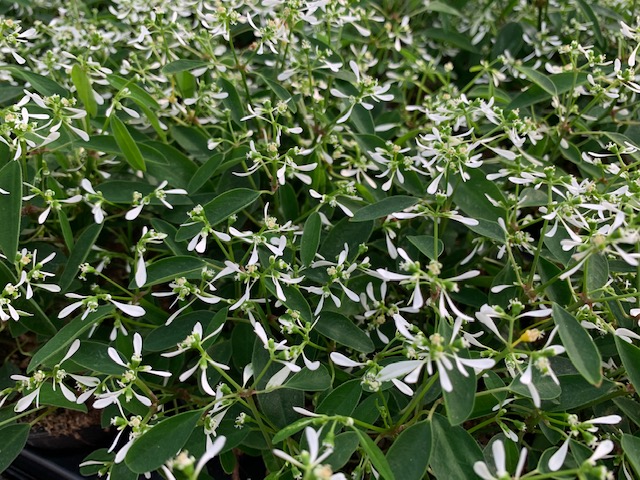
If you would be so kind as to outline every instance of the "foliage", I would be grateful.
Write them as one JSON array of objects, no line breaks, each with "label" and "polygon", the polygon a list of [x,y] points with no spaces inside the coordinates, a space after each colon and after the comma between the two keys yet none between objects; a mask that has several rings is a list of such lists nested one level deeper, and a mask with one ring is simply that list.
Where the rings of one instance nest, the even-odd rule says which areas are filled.
[{"label": "foliage", "polygon": [[0,334],[4,364],[0,371],[0,430],[14,440],[0,449],[0,468],[6,468],[25,444],[29,427],[58,408],[99,409],[115,435],[112,444],[86,458],[84,470],[119,479],[155,471],[169,479],[208,479],[207,464],[214,456],[229,474],[249,457],[264,464],[267,478],[442,478],[633,478],[640,475],[638,389],[640,385],[640,198],[637,55],[640,33],[635,1],[352,0],[155,0],[35,1],[1,0],[0,35],[0,224]]}]

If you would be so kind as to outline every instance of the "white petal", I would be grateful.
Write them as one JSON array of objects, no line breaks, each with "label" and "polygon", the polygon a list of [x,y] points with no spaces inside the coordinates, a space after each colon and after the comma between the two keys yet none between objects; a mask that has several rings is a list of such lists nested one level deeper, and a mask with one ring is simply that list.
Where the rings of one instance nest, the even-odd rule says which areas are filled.
[{"label": "white petal", "polygon": [[110,301],[120,310],[126,314],[132,317],[139,317],[144,316],[146,312],[143,308],[139,306],[126,304],[112,300]]},{"label": "white petal", "polygon": [[79,348],[81,343],[79,339],[75,339],[72,343],[67,352],[60,362],[59,363],[61,364],[75,354]]},{"label": "white petal", "polygon": [[135,281],[138,288],[143,287],[147,279],[147,275],[145,263],[143,256],[139,254],[136,271],[135,277]]},{"label": "white petal", "polygon": [[330,359],[337,365],[344,367],[352,368],[355,367],[362,366],[365,364],[354,361],[350,359],[344,355],[338,352],[332,352],[330,355]]},{"label": "white petal", "polygon": [[386,366],[378,373],[377,379],[382,382],[391,380],[393,378],[397,378],[405,375],[413,371],[417,368],[424,364],[424,362],[417,360],[409,360],[397,362]]},{"label": "white petal", "polygon": [[565,460],[568,451],[569,443],[569,438],[567,438],[561,447],[550,457],[549,461],[548,466],[551,471],[555,471],[559,470],[562,466]]}]

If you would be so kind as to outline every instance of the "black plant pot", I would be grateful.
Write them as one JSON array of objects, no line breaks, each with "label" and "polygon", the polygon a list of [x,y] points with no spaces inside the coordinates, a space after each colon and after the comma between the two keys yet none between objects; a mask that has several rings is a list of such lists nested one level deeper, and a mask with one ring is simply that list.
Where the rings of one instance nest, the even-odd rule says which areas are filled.
[{"label": "black plant pot", "polygon": [[97,479],[97,476],[87,477],[80,475],[78,466],[87,455],[88,451],[78,450],[65,451],[60,449],[56,450],[40,449],[28,447],[23,450],[19,456],[3,474],[9,480],[86,480]]}]

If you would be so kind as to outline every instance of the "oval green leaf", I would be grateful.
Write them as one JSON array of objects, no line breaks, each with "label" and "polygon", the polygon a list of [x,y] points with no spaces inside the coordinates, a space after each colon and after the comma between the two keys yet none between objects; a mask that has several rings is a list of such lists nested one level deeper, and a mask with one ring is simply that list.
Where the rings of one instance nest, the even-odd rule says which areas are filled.
[{"label": "oval green leaf", "polygon": [[478,477],[473,470],[474,463],[483,460],[483,454],[473,437],[463,428],[459,426],[452,427],[447,419],[441,415],[435,414],[431,420],[432,440],[432,451],[438,453],[430,457],[430,465],[436,478],[440,480],[477,480]]},{"label": "oval green leaf", "polygon": [[79,237],[70,254],[62,274],[60,275],[58,283],[63,293],[67,290],[75,278],[80,266],[86,259],[102,229],[103,224],[92,224],[85,229]]},{"label": "oval green leaf", "polygon": [[359,222],[373,220],[400,212],[416,204],[419,200],[418,198],[409,196],[400,195],[398,196],[388,197],[374,204],[368,205],[358,210],[351,219],[352,222]]},{"label": "oval green leaf", "polygon": [[72,67],[71,74],[72,81],[75,87],[79,98],[82,102],[89,116],[94,117],[97,115],[97,104],[93,92],[90,79],[84,70],[77,64]]},{"label": "oval green leaf", "polygon": [[451,392],[443,391],[443,395],[448,419],[451,425],[458,425],[462,423],[470,416],[473,411],[477,386],[477,381],[473,369],[467,369],[468,376],[464,376],[456,367],[448,371],[448,375],[453,387]]},{"label": "oval green leaf", "polygon": [[22,173],[19,161],[9,161],[0,171],[0,188],[8,193],[0,194],[0,224],[3,226],[0,229],[0,248],[9,261],[12,263],[18,250],[18,243],[20,231],[22,200]]},{"label": "oval green leaf", "polygon": [[442,253],[444,249],[444,243],[438,239],[437,246],[437,253],[436,251],[435,238],[431,236],[425,235],[419,236],[408,236],[409,241],[420,250],[420,252],[427,256],[431,260],[436,261]]},{"label": "oval green leaf", "polygon": [[309,266],[315,257],[319,246],[321,234],[321,221],[320,216],[317,212],[313,212],[306,220],[304,227],[300,245],[300,257],[304,266]]},{"label": "oval green leaf", "polygon": [[628,343],[617,336],[615,336],[615,343],[621,360],[626,370],[626,373],[636,391],[640,391],[640,349],[632,344]]},{"label": "oval green leaf", "polygon": [[323,391],[331,387],[331,377],[323,364],[318,369],[313,371],[305,368],[291,377],[284,385],[284,387],[297,390],[308,391]]},{"label": "oval green leaf", "polygon": [[111,314],[114,310],[114,306],[110,304],[98,307],[97,311],[90,313],[83,321],[80,314],[66,325],[51,339],[44,344],[33,356],[28,366],[27,371],[29,373],[39,366],[45,363],[57,354],[61,353],[63,349],[65,349],[77,338],[99,321]]},{"label": "oval green leaf", "polygon": [[33,89],[42,95],[47,96],[59,95],[62,97],[69,97],[69,92],[59,84],[47,77],[16,67],[0,67],[10,71],[13,76],[21,78],[24,81],[29,83]]},{"label": "oval green leaf", "polygon": [[384,454],[371,438],[365,433],[358,429],[354,429],[358,437],[361,445],[371,463],[378,472],[381,478],[385,480],[393,480],[396,478]]},{"label": "oval green leaf", "polygon": [[201,415],[202,411],[189,411],[171,417],[160,422],[136,440],[129,450],[125,458],[125,462],[132,471],[140,474],[154,470],[160,467],[169,459],[177,454],[190,437]]},{"label": "oval green leaf", "polygon": [[622,435],[621,445],[625,455],[629,461],[629,462],[638,476],[640,477],[640,438],[627,434]]},{"label": "oval green leaf", "polygon": [[29,424],[16,424],[6,426],[0,430],[0,438],[2,438],[2,442],[0,442],[0,473],[7,469],[20,453],[26,444],[29,434],[30,428]]},{"label": "oval green leaf", "polygon": [[165,75],[174,74],[186,71],[189,71],[209,65],[209,63],[204,61],[198,60],[181,59],[171,62],[164,66],[161,70]]},{"label": "oval green leaf", "polygon": [[590,383],[597,386],[601,383],[602,377],[601,356],[591,337],[575,317],[558,305],[554,303],[552,307],[552,316],[555,323],[558,327],[558,332],[568,355],[573,364],[581,375]]},{"label": "oval green leaf", "polygon": [[417,423],[402,432],[393,443],[387,454],[387,459],[395,478],[405,480],[419,480],[423,478],[427,469],[431,452],[432,444],[431,429],[427,420]]},{"label": "oval green leaf", "polygon": [[146,165],[140,149],[127,128],[121,120],[115,115],[110,116],[110,123],[115,140],[123,154],[125,159],[133,169],[137,170],[146,171]]},{"label": "oval green leaf", "polygon": [[317,414],[351,416],[359,402],[362,394],[362,390],[359,379],[355,379],[346,382],[331,391],[321,402],[316,409]]},{"label": "oval green leaf", "polygon": [[341,344],[354,349],[360,352],[369,353],[374,350],[374,345],[371,339],[365,333],[346,317],[336,312],[322,311],[314,329],[319,333]]}]

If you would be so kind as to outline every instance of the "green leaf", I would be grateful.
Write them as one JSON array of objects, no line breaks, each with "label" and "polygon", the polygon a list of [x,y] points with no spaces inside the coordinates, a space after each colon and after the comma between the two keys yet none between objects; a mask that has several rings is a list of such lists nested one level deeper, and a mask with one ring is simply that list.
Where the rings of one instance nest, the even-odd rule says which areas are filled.
[{"label": "green leaf", "polygon": [[[562,392],[561,387],[556,384],[549,375],[543,375],[538,369],[533,368],[532,384],[534,385],[539,395],[542,400],[551,400],[559,397]],[[521,375],[516,376],[508,387],[511,391],[523,397],[532,398],[532,396],[526,385],[520,382]]]},{"label": "green leaf", "polygon": [[359,378],[345,382],[330,392],[321,402],[316,409],[316,413],[326,415],[336,415],[351,416],[359,402],[362,394],[362,389]]},{"label": "green leaf", "polygon": [[303,233],[300,243],[300,258],[304,266],[308,266],[313,262],[319,246],[321,234],[321,222],[320,215],[316,212],[312,212],[305,222]]},{"label": "green leaf", "polygon": [[[153,192],[154,188],[151,184],[145,182],[135,181],[109,180],[108,181],[101,183],[99,189],[106,200],[112,203],[124,204],[130,206],[133,200],[135,192],[137,192],[145,196]],[[185,197],[181,196],[172,198],[172,203],[176,204],[175,200],[179,200]],[[155,204],[161,203],[156,199],[152,198],[150,203]]]},{"label": "green leaf", "polygon": [[478,480],[473,468],[474,462],[483,461],[483,454],[473,437],[463,428],[459,426],[452,427],[446,418],[438,414],[434,414],[431,422],[432,444],[431,450],[436,454],[430,456],[430,466],[436,478],[442,480]]},{"label": "green leaf", "polygon": [[[108,345],[92,341],[82,341],[79,350],[72,356],[72,361],[77,364],[98,373],[110,375],[120,375],[124,372],[124,368],[115,363],[107,353]],[[145,348],[147,342],[145,338]]]},{"label": "green leaf", "polygon": [[626,374],[636,391],[640,391],[640,349],[632,344],[628,343],[617,336],[615,336],[615,343],[621,360],[626,370]]},{"label": "green leaf", "polygon": [[[213,226],[225,220],[230,216],[246,208],[255,202],[260,196],[260,192],[248,189],[238,188],[223,193],[204,205],[204,212],[210,224]],[[176,241],[183,241],[191,238],[193,232],[187,227],[181,227],[176,234]]]},{"label": "green leaf", "polygon": [[285,384],[284,387],[297,390],[308,391],[323,391],[331,387],[331,377],[323,364],[318,369],[313,371],[305,368],[291,377]]},{"label": "green leaf", "polygon": [[640,403],[626,397],[619,397],[613,399],[613,401],[617,407],[621,410],[623,414],[637,426],[640,426]]},{"label": "green leaf", "polygon": [[572,259],[573,249],[568,251],[563,251],[561,241],[567,239],[571,239],[567,231],[563,225],[559,225],[555,235],[551,237],[544,236],[543,243],[549,250],[555,259],[563,265],[568,266]]},{"label": "green leaf", "polygon": [[421,33],[427,38],[428,38],[452,45],[463,50],[474,53],[478,52],[477,48],[470,42],[468,37],[451,29],[433,28],[426,28],[428,29],[423,29]]},{"label": "green leaf", "polygon": [[145,161],[139,147],[122,121],[114,114],[110,118],[110,124],[113,131],[113,135],[119,147],[123,154],[125,159],[134,170],[146,171]]},{"label": "green leaf", "polygon": [[519,207],[531,207],[546,206],[549,202],[547,193],[535,188],[524,188],[519,195],[518,204]]},{"label": "green leaf", "polygon": [[469,376],[465,376],[456,368],[446,371],[453,386],[452,392],[443,391],[443,395],[446,407],[447,417],[451,425],[458,425],[468,419],[473,410],[477,385],[475,373],[472,369],[466,369]]},{"label": "green leaf", "polygon": [[76,89],[76,91],[80,100],[82,101],[89,116],[94,117],[97,115],[97,104],[94,97],[90,79],[84,70],[77,63],[72,67],[71,74],[72,81]]},{"label": "green leaf", "polygon": [[193,177],[190,181],[187,190],[192,194],[198,191],[213,175],[222,164],[224,160],[224,155],[219,153],[212,156],[204,163],[200,166]]},{"label": "green leaf", "polygon": [[557,304],[553,304],[552,309],[552,316],[556,325],[558,326],[558,332],[568,355],[573,364],[581,375],[590,383],[597,386],[602,382],[602,377],[601,356],[591,337],[575,317]]},{"label": "green leaf", "polygon": [[[189,279],[200,279],[202,268],[207,265],[205,261],[197,257],[189,256],[171,256],[156,261],[147,267],[147,279],[142,288],[173,280],[180,277],[185,277]],[[134,279],[129,283],[129,288],[137,288]]]},{"label": "green leaf", "polygon": [[295,421],[298,415],[293,409],[293,407],[300,407],[304,406],[304,394],[302,391],[290,389],[280,389],[264,394],[258,394],[258,400],[262,411],[265,415],[277,428],[281,429]]},{"label": "green leaf", "polygon": [[167,236],[164,241],[164,243],[171,251],[175,256],[195,256],[194,252],[187,251],[187,245],[183,242],[179,243],[174,240],[178,230],[171,224],[158,218],[151,218],[151,226],[158,232],[166,234]]},{"label": "green leaf", "polygon": [[134,100],[139,106],[151,109],[158,109],[159,106],[156,100],[148,93],[131,79],[127,79],[112,74],[107,76],[108,82],[115,88],[119,90],[128,89],[130,93],[130,98]]},{"label": "green leaf", "polygon": [[283,428],[276,433],[272,439],[272,442],[274,445],[282,442],[288,438],[302,430],[306,427],[316,422],[316,418],[307,418],[309,417],[297,420]]},{"label": "green leaf", "polygon": [[33,89],[42,95],[49,96],[58,95],[62,97],[68,97],[69,93],[67,90],[54,81],[47,77],[16,67],[12,67],[0,66],[0,69],[9,70],[12,76],[20,78],[31,85]]},{"label": "green leaf", "polygon": [[208,147],[208,139],[201,130],[192,127],[178,126],[180,125],[171,127],[171,135],[186,152],[195,156],[202,157],[208,157],[212,154]]},{"label": "green leaf", "polygon": [[609,280],[609,266],[606,258],[604,255],[596,254],[592,254],[586,261],[584,268],[586,279],[586,292],[589,298],[598,298],[602,296],[604,292],[600,289],[606,285]]},{"label": "green leaf", "polygon": [[445,3],[436,0],[426,3],[426,10],[429,11],[443,13],[457,16],[461,17],[461,13],[458,10],[451,6]]},{"label": "green leaf", "polygon": [[72,251],[74,243],[73,238],[73,232],[70,223],[66,214],[64,210],[62,209],[57,211],[61,229],[67,250]]},{"label": "green leaf", "polygon": [[559,280],[557,277],[561,274],[562,270],[552,263],[541,257],[539,257],[538,270],[541,279],[541,283],[545,283],[555,277],[556,277],[556,280],[545,288],[545,292],[550,300],[562,306],[568,306],[573,300],[573,294],[568,280]]},{"label": "green leaf", "polygon": [[497,36],[493,47],[491,51],[491,58],[494,59],[505,53],[503,52],[508,49],[510,53],[514,58],[518,58],[518,54],[524,45],[523,34],[523,28],[519,23],[511,22],[504,25],[500,30]]},{"label": "green leaf", "polygon": [[361,222],[376,219],[399,212],[416,204],[419,200],[419,198],[407,196],[400,195],[396,196],[388,197],[374,204],[368,205],[358,210],[351,219],[352,222]]},{"label": "green leaf", "polygon": [[52,406],[68,410],[75,410],[86,414],[88,410],[85,404],[79,404],[74,401],[69,401],[58,387],[55,391],[53,388],[53,383],[43,383],[40,389],[39,399],[40,405],[45,405]]},{"label": "green leaf", "polygon": [[19,161],[9,161],[0,171],[0,188],[9,193],[7,194],[0,194],[0,226],[0,248],[9,261],[12,265],[18,250],[18,243],[20,231],[22,200],[22,173]]},{"label": "green leaf", "polygon": [[114,306],[110,304],[98,307],[96,311],[89,314],[85,320],[80,319],[82,315],[79,315],[66,325],[51,339],[46,342],[32,357],[27,369],[28,373],[32,372],[39,366],[46,363],[50,359],[63,350],[69,347],[72,342],[99,321],[108,316],[113,312]]},{"label": "green leaf", "polygon": [[186,71],[190,71],[196,69],[209,65],[209,62],[198,60],[180,59],[169,63],[162,67],[161,71],[166,75],[174,74]]},{"label": "green leaf", "polygon": [[423,478],[426,472],[429,462],[432,446],[431,429],[428,421],[426,420],[417,423],[404,430],[393,443],[387,454],[387,459],[391,469],[397,479],[408,480],[419,480]]},{"label": "green leaf", "polygon": [[559,397],[543,407],[545,411],[554,412],[566,412],[575,410],[596,403],[609,396],[616,388],[614,383],[605,379],[600,386],[596,387],[588,382],[581,376],[577,375],[559,375],[558,378],[562,392]]},{"label": "green leaf", "polygon": [[243,123],[241,119],[244,115],[244,108],[239,95],[233,84],[220,76],[218,83],[221,89],[229,95],[222,100],[223,105],[230,111],[231,118],[237,125],[241,127]]},{"label": "green leaf", "polygon": [[576,0],[579,8],[583,15],[592,23],[592,27],[589,31],[593,34],[600,49],[605,49],[607,45],[605,38],[602,33],[602,28],[599,23],[598,19],[596,15],[589,4],[583,0]]},{"label": "green leaf", "polygon": [[297,107],[295,101],[292,101],[292,97],[290,93],[276,81],[258,73],[257,75],[262,78],[267,85],[276,95],[279,99],[287,103],[287,107],[294,115],[297,111]]},{"label": "green leaf", "polygon": [[548,78],[548,76],[541,73],[534,69],[528,67],[522,66],[517,66],[516,69],[522,73],[530,80],[552,96],[557,96],[557,90],[554,83]]},{"label": "green leaf", "polygon": [[23,88],[19,87],[5,86],[0,87],[0,105],[3,105],[13,100],[18,97],[23,95]]},{"label": "green leaf", "polygon": [[374,345],[370,338],[358,327],[350,320],[343,315],[336,312],[326,311],[322,311],[314,329],[321,334],[341,344],[363,353],[371,353],[374,349]]},{"label": "green leaf", "polygon": [[427,235],[422,235],[420,236],[408,236],[408,240],[415,246],[419,249],[419,251],[432,260],[436,261],[441,254],[444,250],[444,244],[439,238],[437,244],[437,255],[436,257],[435,238]]},{"label": "green leaf", "polygon": [[505,233],[504,231],[497,222],[480,218],[474,218],[478,221],[478,225],[469,225],[467,226],[470,230],[483,236],[501,243],[505,243]]},{"label": "green leaf", "polygon": [[176,455],[187,441],[192,433],[202,413],[200,410],[181,413],[163,420],[137,439],[130,448],[125,458],[125,462],[132,471],[139,474],[155,470],[161,466],[169,459]]},{"label": "green leaf", "polygon": [[504,196],[496,184],[486,179],[484,172],[479,169],[471,169],[466,172],[470,175],[470,179],[465,182],[460,182],[457,186],[454,193],[453,198],[461,210],[474,219],[485,219],[495,222],[499,218],[504,218],[506,213],[504,208],[495,206],[487,199],[487,195],[497,202],[504,202]]},{"label": "green leaf", "polygon": [[28,424],[16,424],[6,426],[0,429],[0,438],[2,438],[2,442],[0,442],[0,473],[7,469],[18,456],[26,444],[29,435],[30,425]]},{"label": "green leaf", "polygon": [[394,480],[395,477],[388,462],[383,453],[380,449],[367,434],[358,429],[354,429],[359,439],[361,445],[371,463],[378,472],[381,478],[385,480]]},{"label": "green leaf", "polygon": [[375,126],[373,118],[370,111],[366,109],[360,104],[356,104],[353,108],[349,120],[355,127],[358,132],[362,134],[373,134],[375,131]]},{"label": "green leaf", "polygon": [[622,434],[621,445],[625,455],[629,461],[629,462],[638,476],[640,477],[640,438],[627,434]]},{"label": "green leaf", "polygon": [[351,457],[356,450],[359,444],[359,440],[357,434],[351,430],[337,435],[334,440],[334,449],[332,454],[326,458],[325,463],[331,465],[333,471],[337,471],[344,467],[351,458]]},{"label": "green leaf", "polygon": [[63,292],[67,290],[75,278],[81,265],[86,259],[102,229],[103,224],[92,224],[81,233],[70,254],[64,269],[58,280],[58,284]]},{"label": "green leaf", "polygon": [[147,173],[157,178],[167,180],[169,183],[177,188],[186,188],[196,172],[198,167],[192,160],[179,150],[170,145],[159,142],[149,141],[145,145],[153,148],[162,154],[163,158],[162,162],[152,161],[149,157],[145,157],[147,164]]},{"label": "green leaf", "polygon": [[184,98],[190,98],[194,96],[196,91],[197,83],[196,78],[188,71],[184,70],[173,74],[173,78],[174,78],[181,96]]},{"label": "green leaf", "polygon": [[336,223],[321,244],[320,251],[321,255],[327,259],[332,260],[336,258],[344,248],[345,242],[349,248],[349,259],[353,259],[357,254],[359,245],[367,242],[373,230],[374,221],[351,223],[347,217]]},{"label": "green leaf", "polygon": [[[553,96],[538,85],[533,84],[526,90],[513,99],[504,109],[510,110],[527,107],[550,99]],[[587,82],[587,74],[580,72],[577,75],[572,72],[565,72],[547,77],[554,85],[558,95],[568,92]]]},{"label": "green leaf", "polygon": [[[304,295],[300,292],[296,286],[292,285],[281,284],[281,288],[286,298],[284,305],[291,310],[299,312],[302,319],[307,322],[313,323],[314,317],[311,309]],[[275,286],[270,278],[264,278],[263,281],[267,289],[275,296],[276,292]]]}]

